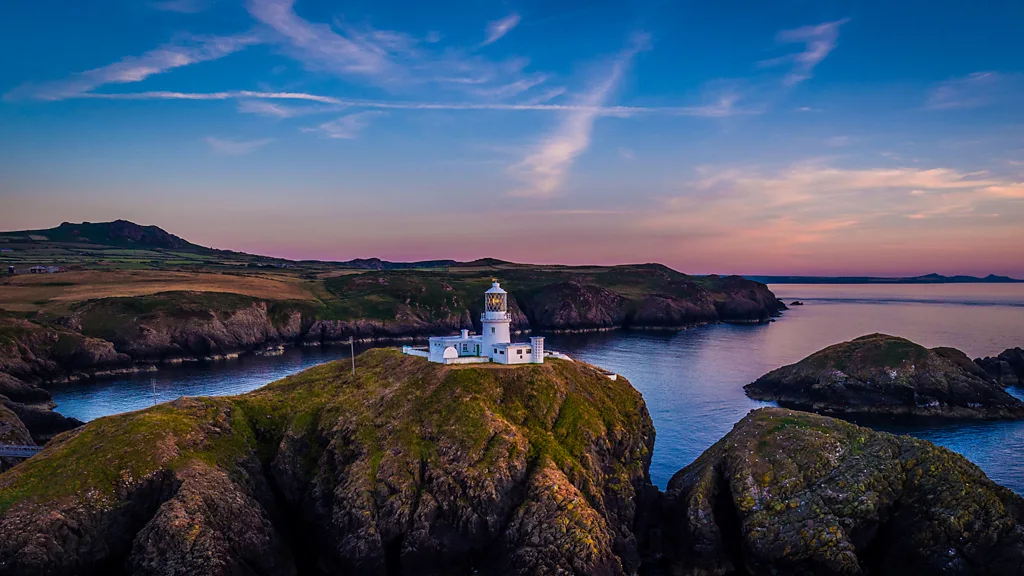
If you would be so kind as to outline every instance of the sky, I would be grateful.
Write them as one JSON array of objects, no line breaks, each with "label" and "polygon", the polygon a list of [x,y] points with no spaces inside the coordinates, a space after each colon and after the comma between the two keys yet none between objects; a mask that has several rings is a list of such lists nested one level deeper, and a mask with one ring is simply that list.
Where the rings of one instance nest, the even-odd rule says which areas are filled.
[{"label": "sky", "polygon": [[933,272],[1024,276],[1024,51],[1020,39],[1024,4],[1016,0],[967,2],[945,0],[720,2],[490,1],[427,2],[298,0],[8,0],[0,11],[0,222],[2,230],[49,228],[61,222],[124,220],[155,225],[202,245],[297,259],[376,257],[392,260],[499,258],[519,262],[581,264],[659,262],[688,273],[909,275]]}]

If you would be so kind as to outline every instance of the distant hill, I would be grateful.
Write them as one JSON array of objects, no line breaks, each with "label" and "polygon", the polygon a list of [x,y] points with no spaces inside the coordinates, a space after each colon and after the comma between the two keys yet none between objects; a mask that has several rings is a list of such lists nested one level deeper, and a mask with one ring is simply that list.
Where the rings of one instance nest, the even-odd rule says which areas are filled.
[{"label": "distant hill", "polygon": [[990,274],[984,277],[978,277],[962,275],[948,276],[933,273],[925,275],[910,277],[873,277],[861,276],[839,277],[805,276],[743,276],[748,279],[767,284],[935,284],[958,283],[1018,283],[1024,281],[1006,276]]},{"label": "distant hill", "polygon": [[40,230],[32,230],[0,233],[0,239],[5,239],[9,242],[45,242],[83,244],[121,248],[133,248],[182,250],[191,251],[210,251],[210,249],[191,243],[156,226],[142,226],[126,220],[117,220],[112,222],[98,223],[85,222],[77,224],[65,222],[55,228]]},{"label": "distant hill", "polygon": [[415,262],[392,262],[374,258],[334,262],[308,261],[298,262],[285,259],[210,248],[192,243],[157,226],[144,226],[125,220],[116,220],[111,222],[93,223],[63,223],[57,227],[49,229],[0,232],[0,263],[22,267],[35,264],[89,265],[101,261],[112,264],[134,267],[203,265],[208,266],[221,264],[235,267],[247,264],[252,267],[305,267],[310,265],[363,270],[391,270],[417,268],[443,268],[459,264],[453,260],[435,260]]}]

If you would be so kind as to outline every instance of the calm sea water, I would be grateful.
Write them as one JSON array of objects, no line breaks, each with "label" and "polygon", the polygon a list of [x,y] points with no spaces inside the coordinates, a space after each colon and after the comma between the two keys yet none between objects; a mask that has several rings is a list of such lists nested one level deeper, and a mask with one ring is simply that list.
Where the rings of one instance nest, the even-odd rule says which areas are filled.
[{"label": "calm sea water", "polygon": [[[774,285],[771,289],[787,303],[799,298],[806,305],[792,308],[773,324],[753,326],[714,325],[675,332],[614,332],[577,335],[548,334],[547,347],[624,374],[643,394],[658,432],[651,474],[654,484],[664,487],[670,477],[731,429],[749,410],[766,404],[747,399],[741,387],[773,368],[796,361],[825,346],[873,332],[882,332],[906,337],[927,346],[953,346],[975,356],[996,354],[1008,347],[1024,345],[1024,284],[1008,285],[905,285],[883,286],[841,285]],[[237,360],[187,366],[149,374],[54,389],[59,412],[85,420],[137,409],[183,396],[240,394],[324,361],[348,357],[348,346],[307,349],[295,348],[278,357],[243,357]],[[913,435],[957,451],[975,462],[994,480],[1024,495],[1024,422],[989,422],[977,423],[917,422],[909,424],[875,420],[860,423],[891,432]],[[1011,389],[1011,393],[1024,398],[1024,390]]]}]

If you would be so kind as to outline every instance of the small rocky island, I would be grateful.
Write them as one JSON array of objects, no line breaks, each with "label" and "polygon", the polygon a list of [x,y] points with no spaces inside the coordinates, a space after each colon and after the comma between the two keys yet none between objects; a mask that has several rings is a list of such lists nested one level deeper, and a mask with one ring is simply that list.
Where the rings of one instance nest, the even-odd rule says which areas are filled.
[{"label": "small rocky island", "polygon": [[664,556],[661,563],[673,574],[830,574],[834,575],[981,574],[1024,574],[1024,499],[988,479],[980,469],[958,455],[925,441],[878,432],[824,416],[775,408],[754,410],[717,443],[671,479],[659,509]]},{"label": "small rocky island", "polygon": [[624,379],[610,380],[594,366],[560,359],[518,366],[437,364],[393,350],[375,349],[358,356],[354,376],[347,362],[327,363],[239,397],[185,398],[145,410],[103,418],[55,437],[40,454],[0,475],[0,574],[262,575],[335,574],[383,575],[500,574],[625,576],[653,570],[669,574],[1020,574],[1024,567],[1024,499],[992,482],[965,458],[923,441],[876,432],[827,417],[775,408],[754,411],[694,462],[677,473],[664,494],[651,485],[648,473],[655,433],[642,396]]},{"label": "small rocky island", "polygon": [[903,338],[881,334],[872,334],[826,348],[796,363],[773,370],[745,387],[746,394],[753,399],[776,402],[781,406],[835,415],[883,415],[978,419],[1009,419],[1024,418],[1024,403],[1007,393],[984,369],[958,350],[950,348],[926,348]]}]

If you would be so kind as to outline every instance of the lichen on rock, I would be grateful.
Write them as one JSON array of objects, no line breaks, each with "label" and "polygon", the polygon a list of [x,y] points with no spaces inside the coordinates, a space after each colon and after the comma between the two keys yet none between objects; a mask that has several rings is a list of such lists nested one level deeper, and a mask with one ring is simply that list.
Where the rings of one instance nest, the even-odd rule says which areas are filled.
[{"label": "lichen on rock", "polygon": [[756,409],[736,425],[730,433],[672,478],[661,504],[664,565],[672,574],[969,574],[1020,574],[1024,567],[1024,499],[988,479],[981,470],[957,454],[924,441],[877,432],[828,417],[776,408]]}]

